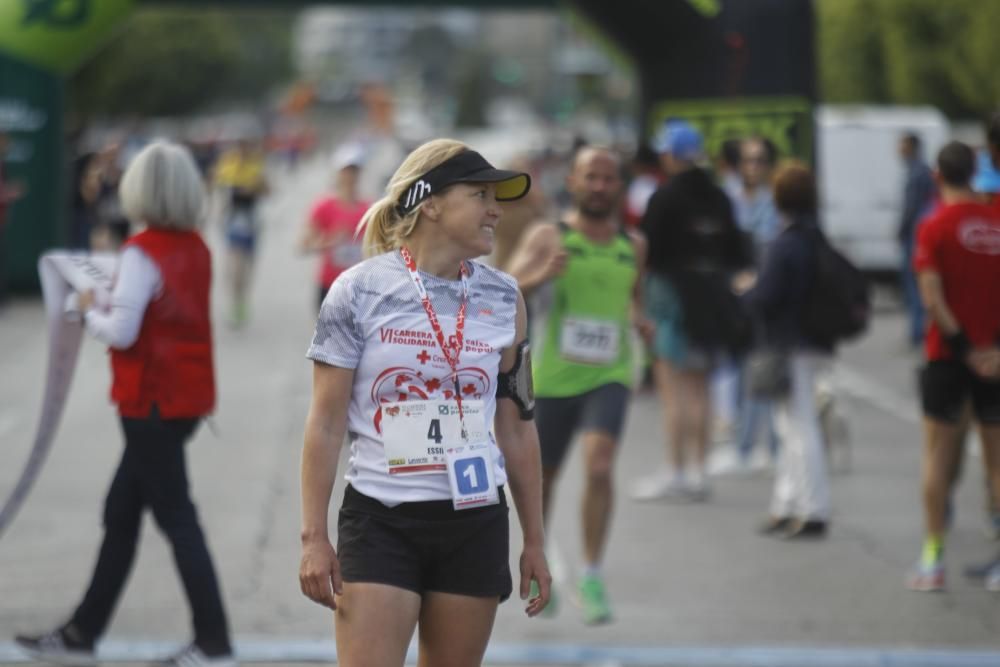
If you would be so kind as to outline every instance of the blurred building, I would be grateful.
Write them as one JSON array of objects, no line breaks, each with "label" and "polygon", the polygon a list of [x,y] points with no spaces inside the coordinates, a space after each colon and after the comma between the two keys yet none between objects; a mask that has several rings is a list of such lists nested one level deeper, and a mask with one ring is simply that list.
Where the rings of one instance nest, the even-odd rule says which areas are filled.
[{"label": "blurred building", "polygon": [[634,88],[628,68],[610,58],[565,12],[538,10],[482,12],[464,9],[336,8],[315,8],[302,11],[295,34],[296,61],[303,76],[317,82],[320,100],[335,104],[351,100],[359,83],[376,80],[390,84],[399,97],[401,110],[414,105],[443,121],[435,124],[489,125],[490,103],[507,98],[521,98],[543,116],[566,121],[579,109],[594,105],[627,106]]}]

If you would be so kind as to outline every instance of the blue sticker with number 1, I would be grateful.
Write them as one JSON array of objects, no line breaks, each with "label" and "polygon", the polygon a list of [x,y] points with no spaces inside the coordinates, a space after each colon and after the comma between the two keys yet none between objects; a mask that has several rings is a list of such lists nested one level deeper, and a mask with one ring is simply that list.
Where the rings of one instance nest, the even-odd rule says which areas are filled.
[{"label": "blue sticker with number 1", "polygon": [[480,493],[488,489],[489,483],[485,461],[483,457],[474,457],[472,458],[459,459],[455,461],[455,476],[460,494],[465,495]]}]

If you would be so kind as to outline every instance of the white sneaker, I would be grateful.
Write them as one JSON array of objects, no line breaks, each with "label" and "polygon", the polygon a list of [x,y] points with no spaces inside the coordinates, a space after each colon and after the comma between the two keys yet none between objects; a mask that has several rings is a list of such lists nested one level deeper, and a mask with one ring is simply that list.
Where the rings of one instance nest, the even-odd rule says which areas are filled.
[{"label": "white sneaker", "polygon": [[987,591],[1000,593],[1000,562],[999,562],[993,566],[987,574],[985,580],[984,584]]},{"label": "white sneaker", "polygon": [[746,462],[740,457],[735,447],[731,446],[722,448],[718,448],[712,451],[707,462],[707,469],[709,475],[716,476],[720,476],[741,474],[749,472]]},{"label": "white sneaker", "polygon": [[748,472],[752,474],[760,474],[764,475],[774,473],[776,466],[776,460],[765,447],[757,447],[751,454],[750,459],[747,465]]},{"label": "white sneaker", "polygon": [[87,644],[75,644],[65,636],[62,629],[57,629],[50,632],[36,636],[18,635],[15,639],[16,643],[20,648],[31,656],[41,661],[74,667],[85,667],[98,664],[95,654],[93,643]]},{"label": "white sneaker", "polygon": [[707,502],[711,497],[711,486],[705,477],[701,479],[685,484],[688,499],[692,502]]},{"label": "white sneaker", "polygon": [[163,667],[237,667],[238,662],[232,654],[210,657],[206,655],[195,645],[191,644],[175,655],[165,661],[157,664]]},{"label": "white sneaker", "polygon": [[634,486],[631,495],[634,500],[641,501],[672,500],[691,501],[690,489],[683,479],[670,473],[661,472],[651,476],[638,480]]}]

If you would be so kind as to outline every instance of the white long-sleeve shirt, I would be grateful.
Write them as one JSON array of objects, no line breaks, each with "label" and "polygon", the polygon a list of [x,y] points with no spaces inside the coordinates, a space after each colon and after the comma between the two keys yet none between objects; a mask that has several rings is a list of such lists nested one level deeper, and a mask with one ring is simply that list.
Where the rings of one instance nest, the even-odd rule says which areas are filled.
[{"label": "white long-sleeve shirt", "polygon": [[138,338],[146,308],[151,301],[158,296],[163,287],[162,276],[156,264],[139,247],[129,246],[123,251],[109,309],[90,308],[84,315],[84,321],[88,332],[98,340],[115,349],[126,349],[132,346]]}]

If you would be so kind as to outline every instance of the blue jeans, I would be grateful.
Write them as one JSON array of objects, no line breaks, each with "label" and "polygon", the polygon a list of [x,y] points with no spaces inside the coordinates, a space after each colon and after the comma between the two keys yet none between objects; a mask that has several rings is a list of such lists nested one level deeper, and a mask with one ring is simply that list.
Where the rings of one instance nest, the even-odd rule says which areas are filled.
[{"label": "blue jeans", "polygon": [[913,267],[913,258],[916,241],[916,232],[903,245],[903,265],[901,269],[901,284],[904,302],[908,312],[909,322],[909,340],[912,345],[918,346],[923,342],[925,333],[925,312],[920,295],[915,273]]},{"label": "blue jeans", "polygon": [[745,398],[740,415],[740,428],[738,450],[741,460],[747,461],[754,447],[761,420],[765,424],[769,445],[769,450],[773,459],[778,455],[779,441],[775,428],[771,402],[757,399]]},{"label": "blue jeans", "polygon": [[739,458],[744,462],[748,460],[754,447],[761,422],[763,421],[768,439],[770,453],[773,459],[777,456],[780,442],[775,428],[772,402],[750,396],[744,387],[744,375],[742,365],[738,373],[738,396],[740,400],[738,407],[739,422],[738,447]]}]

